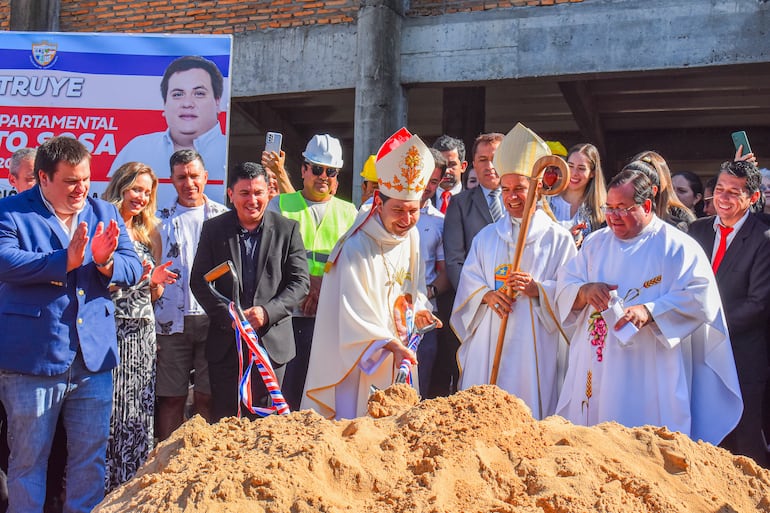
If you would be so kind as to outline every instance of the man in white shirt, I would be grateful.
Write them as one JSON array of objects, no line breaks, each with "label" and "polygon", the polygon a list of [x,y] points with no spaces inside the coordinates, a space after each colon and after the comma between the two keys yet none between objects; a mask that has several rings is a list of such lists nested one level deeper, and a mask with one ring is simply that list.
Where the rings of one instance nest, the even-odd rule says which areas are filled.
[{"label": "man in white shirt", "polygon": [[210,416],[210,387],[207,361],[204,353],[209,322],[204,310],[190,291],[190,274],[204,221],[228,211],[225,206],[211,200],[203,194],[208,176],[201,156],[194,150],[180,150],[171,156],[171,179],[177,194],[175,201],[158,212],[164,259],[173,261],[170,267],[179,277],[175,283],[167,285],[155,305],[155,311],[158,353],[156,393],[158,400],[158,437],[162,441],[184,422],[184,409],[187,397],[191,370],[195,369],[194,382],[194,410],[208,420]]},{"label": "man in white shirt", "polygon": [[145,163],[158,174],[167,169],[171,155],[180,149],[193,149],[201,155],[210,173],[210,180],[221,185],[226,177],[226,164],[227,140],[221,129],[218,118],[224,85],[223,75],[215,63],[198,56],[184,56],[175,60],[166,68],[160,87],[164,105],[164,116],[168,125],[168,130],[138,136],[129,142],[117,155],[111,166],[109,176],[124,163],[134,161]]},{"label": "man in white shirt", "polygon": [[[438,310],[436,300],[437,296],[449,290],[450,286],[447,276],[444,258],[443,241],[444,215],[432,204],[431,200],[445,175],[447,163],[439,149],[429,149],[435,161],[435,167],[426,185],[421,201],[420,216],[416,225],[420,239],[420,252],[425,263],[425,277],[427,296],[431,304],[433,313],[438,316]],[[438,330],[428,332],[424,335],[417,352],[420,376],[420,395],[425,398],[429,396],[432,373],[438,349]],[[440,330],[450,329],[446,326]]]}]

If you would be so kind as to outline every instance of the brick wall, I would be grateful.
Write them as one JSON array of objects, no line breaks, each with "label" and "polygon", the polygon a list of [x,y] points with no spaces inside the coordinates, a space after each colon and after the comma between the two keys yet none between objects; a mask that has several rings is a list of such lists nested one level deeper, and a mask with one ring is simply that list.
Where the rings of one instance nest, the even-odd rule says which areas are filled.
[{"label": "brick wall", "polygon": [[481,0],[411,0],[410,4],[410,8],[407,14],[410,16],[424,16],[463,12],[490,10],[498,8],[504,8],[528,6],[546,6],[574,2],[580,2],[584,0],[503,0],[499,1]]},{"label": "brick wall", "polygon": [[248,31],[318,24],[351,23],[355,21],[358,4],[357,0],[212,0],[207,1],[171,0],[61,0],[61,31],[105,32],[241,33]]},{"label": "brick wall", "polygon": [[[249,31],[319,24],[355,23],[359,0],[117,0],[61,0],[61,13],[60,22],[62,31],[104,32],[240,33]],[[579,0],[412,0],[408,16],[421,16],[525,6],[558,4],[583,1]],[[8,16],[2,13],[9,10],[9,0],[0,0],[0,24],[0,28],[7,28]]]},{"label": "brick wall", "polygon": [[0,0],[0,30],[10,30],[10,0]]}]

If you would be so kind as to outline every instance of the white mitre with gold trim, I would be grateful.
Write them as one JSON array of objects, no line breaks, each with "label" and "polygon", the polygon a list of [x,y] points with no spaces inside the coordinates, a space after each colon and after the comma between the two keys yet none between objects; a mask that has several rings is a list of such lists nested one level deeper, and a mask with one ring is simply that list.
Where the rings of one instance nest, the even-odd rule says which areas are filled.
[{"label": "white mitre with gold trim", "polygon": [[390,198],[411,201],[420,201],[426,186],[435,167],[435,161],[429,149],[417,135],[412,135],[406,128],[402,128],[392,136],[383,144],[378,152],[375,164],[380,193]]},{"label": "white mitre with gold trim", "polygon": [[534,164],[540,157],[552,154],[548,144],[536,134],[521,123],[517,123],[515,127],[504,137],[500,145],[495,152],[493,162],[495,168],[499,176],[506,174],[518,174],[524,176],[531,177]]},{"label": "white mitre with gold trim", "polygon": [[[429,149],[416,135],[412,135],[406,128],[402,128],[384,142],[376,156],[375,166],[379,188],[374,194],[384,194],[390,198],[411,201],[415,200],[420,201],[426,185],[435,168],[435,161]],[[345,242],[363,226],[371,218],[375,211],[372,203],[362,205],[356,220],[346,233],[342,235],[332,250],[325,266],[325,272],[329,271],[336,262]]]}]

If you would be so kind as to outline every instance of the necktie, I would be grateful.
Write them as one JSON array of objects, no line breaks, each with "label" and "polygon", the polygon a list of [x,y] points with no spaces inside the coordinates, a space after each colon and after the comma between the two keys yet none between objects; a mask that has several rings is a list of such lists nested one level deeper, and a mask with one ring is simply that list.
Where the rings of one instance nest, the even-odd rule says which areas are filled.
[{"label": "necktie", "polygon": [[490,201],[489,208],[493,221],[496,221],[502,217],[502,207],[499,200],[501,190],[499,188],[491,191],[489,194]]},{"label": "necktie", "polygon": [[720,235],[720,239],[718,248],[712,264],[712,268],[715,275],[716,274],[722,260],[726,251],[727,243],[727,239],[729,235],[733,230],[733,228],[724,226],[719,223]]},{"label": "necktie", "polygon": [[440,209],[441,213],[446,213],[446,210],[448,206],[448,204],[451,198],[451,191],[447,190],[443,190],[441,195],[442,203],[441,207]]}]

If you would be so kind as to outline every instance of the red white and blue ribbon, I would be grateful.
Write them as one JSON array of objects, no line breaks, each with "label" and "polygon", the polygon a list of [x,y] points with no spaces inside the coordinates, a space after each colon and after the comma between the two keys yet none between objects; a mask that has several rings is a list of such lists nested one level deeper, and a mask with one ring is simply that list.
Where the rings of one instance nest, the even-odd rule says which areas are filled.
[{"label": "red white and blue ribbon", "polygon": [[[412,385],[412,363],[406,358],[401,361],[396,381],[397,382],[403,382]],[[415,333],[410,338],[407,347],[416,354],[420,342],[423,336]],[[397,378],[402,377],[401,380]]]},{"label": "red white and blue ribbon", "polygon": [[[410,304],[405,310],[405,320],[407,331],[407,335],[408,341],[407,348],[411,350],[416,354],[417,350],[422,338],[415,328],[414,321],[414,311]],[[395,382],[398,383],[406,383],[410,385],[412,384],[412,363],[407,359],[405,358],[401,361]]]},{"label": "red white and blue ribbon", "polygon": [[[264,417],[275,413],[283,415],[290,413],[290,409],[282,394],[278,382],[266,351],[258,342],[258,336],[248,321],[240,322],[234,303],[230,302],[228,310],[236,325],[236,341],[239,360],[239,392],[238,417],[241,418],[241,403],[252,413]],[[252,368],[255,363],[260,376],[270,396],[272,406],[266,407],[255,406],[252,391],[251,381],[252,377]],[[249,357],[248,367],[244,370],[242,346],[244,341],[248,349]]]}]

